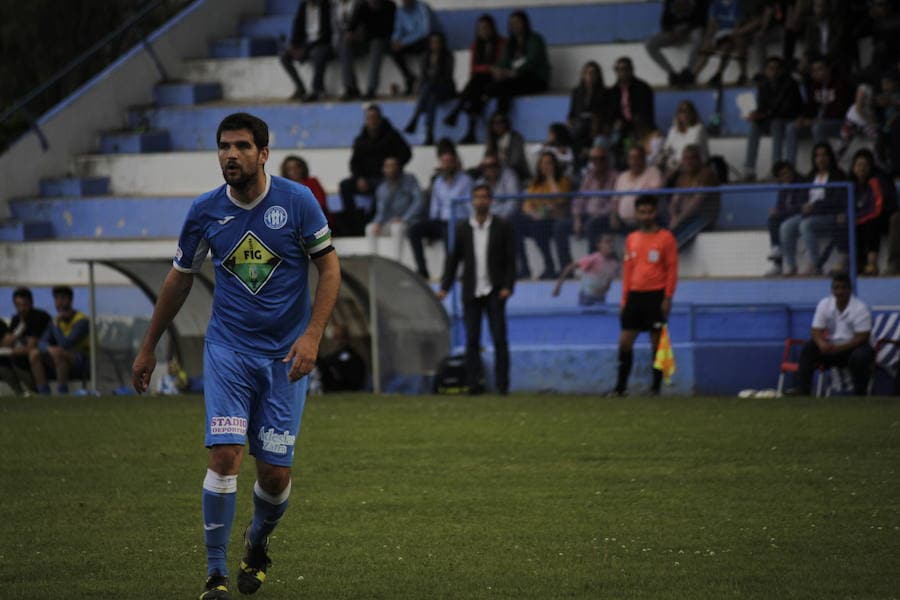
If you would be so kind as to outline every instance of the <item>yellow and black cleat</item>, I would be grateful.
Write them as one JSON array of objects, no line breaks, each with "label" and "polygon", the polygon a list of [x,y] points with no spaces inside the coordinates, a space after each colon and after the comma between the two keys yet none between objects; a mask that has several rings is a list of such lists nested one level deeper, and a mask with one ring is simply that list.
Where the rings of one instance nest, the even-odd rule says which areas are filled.
[{"label": "yellow and black cleat", "polygon": [[245,531],[245,553],[243,558],[240,563],[239,571],[237,581],[239,590],[241,594],[254,594],[264,582],[266,578],[266,571],[272,563],[267,554],[268,544],[268,540],[262,545],[252,547],[247,536],[247,531]]},{"label": "yellow and black cleat", "polygon": [[233,598],[228,591],[228,578],[215,573],[207,578],[203,593],[199,596],[199,600],[230,600]]}]

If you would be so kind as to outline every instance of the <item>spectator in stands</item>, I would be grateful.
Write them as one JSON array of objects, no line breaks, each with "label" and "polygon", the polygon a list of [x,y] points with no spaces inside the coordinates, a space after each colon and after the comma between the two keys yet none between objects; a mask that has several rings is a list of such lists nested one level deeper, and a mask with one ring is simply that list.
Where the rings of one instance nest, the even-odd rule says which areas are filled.
[{"label": "spectator in stands", "polygon": [[484,111],[487,85],[494,81],[490,70],[500,59],[507,40],[499,35],[493,17],[488,14],[482,14],[477,21],[475,39],[470,48],[470,73],[469,80],[460,95],[459,102],[444,119],[444,123],[450,127],[455,126],[460,112],[466,111],[468,118],[468,129],[464,137],[460,140],[460,144],[472,144],[476,142],[476,127]]},{"label": "spectator in stands", "polygon": [[52,319],[46,311],[34,308],[33,294],[29,288],[19,287],[13,291],[13,301],[16,311],[10,322],[9,331],[0,338],[0,347],[7,349],[8,354],[0,355],[0,376],[18,395],[34,389],[29,359],[30,352],[38,348],[38,343]]},{"label": "spectator in stands", "polygon": [[[294,19],[289,47],[280,56],[280,62],[296,87],[291,98],[308,102],[317,101],[324,94],[324,74],[327,63],[334,55],[332,44],[332,12],[329,0],[300,0]],[[312,92],[308,94],[294,64],[295,61],[299,63],[311,61],[313,66]]]},{"label": "spectator in stands", "polygon": [[634,76],[633,62],[628,56],[618,58],[614,66],[617,78],[615,85],[611,89],[611,106],[613,123],[611,144],[617,144],[627,136],[633,134],[637,121],[655,129],[655,119],[654,96],[652,88],[644,81]]},{"label": "spectator in stands", "polygon": [[[554,240],[560,265],[566,265],[571,262],[571,253],[569,247],[569,233],[572,225],[567,218],[569,199],[563,196],[548,196],[552,194],[565,194],[572,191],[571,181],[565,176],[561,165],[553,152],[547,151],[540,155],[536,165],[536,176],[527,189],[528,194],[540,194],[544,197],[526,199],[522,208],[523,215],[521,233],[534,239],[541,252],[544,263],[544,268],[540,279],[555,279],[558,273],[550,248],[550,238]],[[524,247],[524,239],[519,235],[517,252],[521,265],[527,265]]]},{"label": "spectator in stands", "polygon": [[403,244],[406,240],[408,227],[424,217],[425,205],[423,193],[414,175],[404,172],[402,164],[396,157],[389,156],[385,159],[383,169],[384,179],[375,190],[375,218],[365,227],[371,253],[377,254],[378,237],[384,235],[391,236],[393,248],[392,257],[399,262],[402,255]]},{"label": "spectator in stands", "polygon": [[773,165],[786,159],[783,143],[787,126],[800,116],[800,111],[803,103],[798,85],[791,75],[784,67],[783,61],[777,57],[771,57],[766,61],[763,77],[758,80],[757,95],[757,107],[747,117],[750,122],[750,133],[748,138],[744,168],[745,181],[755,181],[759,142],[761,135],[772,134],[772,159]]},{"label": "spectator in stands", "polygon": [[874,107],[873,98],[874,94],[872,86],[866,84],[862,84],[857,87],[854,102],[847,111],[845,118],[840,130],[840,141],[836,154],[841,159],[854,142],[858,142],[869,148],[874,148],[877,143],[879,131],[879,127]]},{"label": "spectator in stands", "polygon": [[[768,227],[770,238],[770,252],[768,259],[774,264],[765,275],[773,276],[782,274],[782,259],[780,230],[783,223],[793,217],[802,218],[802,208],[808,198],[808,191],[804,189],[783,189],[778,191],[776,205],[770,211],[768,219]],[[802,183],[802,180],[790,162],[782,160],[773,165],[772,175],[779,184],[789,185]]]},{"label": "spectator in stands", "polygon": [[605,86],[601,69],[598,63],[594,61],[588,61],[582,68],[579,84],[571,92],[568,116],[568,124],[571,134],[573,148],[578,166],[584,164],[584,156],[595,138],[602,135],[608,135],[611,123],[607,122],[610,107],[610,94]]},{"label": "spectator in stands", "polygon": [[414,92],[416,79],[406,62],[408,56],[418,57],[425,53],[429,46],[429,35],[440,30],[435,15],[428,4],[420,0],[402,0],[395,13],[393,29],[391,37],[391,55],[401,73],[405,83],[405,94],[409,95]]},{"label": "spectator in stands", "polygon": [[705,162],[709,156],[707,136],[706,130],[694,104],[688,100],[683,100],[678,105],[676,113],[663,145],[661,168],[667,176],[671,176],[679,170],[683,150],[689,146],[695,146],[701,150],[701,161]]},{"label": "spectator in stands", "polygon": [[[700,232],[714,225],[719,213],[719,197],[718,193],[690,192],[688,193],[676,193],[671,197],[668,208],[668,228],[676,238],[679,249],[695,238]],[[704,164],[701,148],[695,145],[688,145],[683,151],[680,171],[674,185],[675,188],[698,188],[715,187],[719,185],[716,175],[712,169]]]},{"label": "spectator in stands", "polygon": [[186,393],[190,391],[190,379],[187,373],[181,366],[177,358],[172,357],[167,363],[166,374],[160,378],[157,389],[157,392],[162,395],[173,395]]},{"label": "spectator in stands", "polygon": [[520,207],[521,198],[499,198],[503,196],[518,196],[521,192],[521,187],[518,178],[512,169],[502,165],[496,153],[486,152],[480,165],[481,175],[479,179],[475,181],[475,186],[486,185],[490,187],[493,200],[491,208],[493,214],[501,217],[512,223],[518,214]]},{"label": "spectator in stands", "polygon": [[[635,191],[659,189],[663,187],[664,180],[661,172],[655,166],[647,165],[646,152],[642,146],[634,146],[629,150],[627,160],[628,169],[618,175],[615,186],[615,191]],[[616,216],[621,225],[621,230],[626,232],[634,230],[637,226],[637,218],[635,210],[636,195],[618,195],[616,199]]]},{"label": "spectator in stands", "polygon": [[[702,41],[708,13],[708,0],[665,0],[662,12],[660,31],[645,42],[646,51],[654,62],[667,73],[669,85],[691,85],[694,81],[694,75],[690,67],[695,63],[698,50]],[[662,48],[688,45],[688,61],[684,69],[677,71],[662,52]]]},{"label": "spectator in stands", "polygon": [[837,13],[833,11],[830,0],[813,0],[811,13],[806,20],[804,39],[804,50],[798,70],[805,75],[816,58],[821,57],[828,57],[843,75],[848,75],[852,56],[847,36],[849,29],[841,20]]},{"label": "spectator in stands", "polygon": [[872,41],[872,51],[871,62],[861,75],[868,81],[876,81],[881,73],[897,68],[898,60],[900,53],[900,13],[897,9],[896,3],[889,0],[873,0],[870,4],[869,10],[870,20],[870,30]]},{"label": "spectator in stands", "polygon": [[589,306],[605,303],[607,293],[613,280],[619,275],[620,265],[614,249],[614,238],[609,235],[603,235],[598,238],[594,252],[566,265],[560,274],[552,293],[554,297],[559,296],[562,285],[576,270],[579,272],[580,286],[578,301],[580,306]]},{"label": "spectator in stands", "polygon": [[850,87],[834,73],[827,58],[819,57],[812,61],[810,80],[806,87],[805,98],[800,117],[786,127],[787,160],[796,164],[798,141],[801,132],[811,130],[814,143],[826,142],[829,137],[835,137],[839,135],[845,114],[851,103]]},{"label": "spectator in stands", "polygon": [[89,367],[90,356],[89,319],[85,314],[73,308],[73,289],[67,286],[57,286],[52,289],[57,315],[46,328],[37,346],[29,352],[29,360],[36,389],[40,394],[49,394],[48,372],[55,374],[58,392],[65,395],[69,392],[68,383],[71,376],[84,375]]},{"label": "spectator in stands", "polygon": [[890,221],[888,239],[888,271],[886,274],[895,276],[900,275],[900,210],[891,215]]},{"label": "spectator in stands", "polygon": [[[797,259],[796,254],[798,238],[802,239],[811,266],[802,274],[809,275],[821,273],[819,242],[820,238],[833,238],[837,224],[837,215],[846,212],[847,199],[843,190],[815,188],[809,190],[806,203],[801,207],[801,214],[787,218],[781,225],[779,234],[784,268],[783,275],[790,276],[797,274]],[[830,145],[826,142],[821,142],[814,145],[812,162],[814,166],[807,181],[814,184],[824,184],[847,180],[844,173],[838,168],[835,155]]]},{"label": "spectator in stands", "polygon": [[496,153],[500,158],[501,164],[512,169],[517,175],[521,181],[527,181],[531,176],[525,149],[524,137],[518,132],[512,129],[508,116],[502,113],[494,113],[491,118],[486,147],[487,152]]},{"label": "spectator in stands", "polygon": [[558,122],[549,124],[547,137],[540,147],[535,150],[534,154],[538,157],[545,152],[550,152],[554,154],[565,175],[571,178],[573,171],[575,159],[575,154],[573,148],[573,142],[568,128],[564,123]]},{"label": "spectator in stands", "polygon": [[692,67],[694,78],[698,77],[713,54],[721,54],[718,70],[707,84],[714,86],[721,86],[723,76],[732,56],[738,61],[740,73],[736,85],[744,85],[747,80],[747,50],[750,39],[759,24],[758,19],[745,11],[741,0],[711,0],[704,38],[697,60]]},{"label": "spectator in stands", "polygon": [[355,198],[357,194],[371,196],[383,176],[384,159],[389,156],[397,157],[402,167],[409,162],[411,155],[410,147],[399,133],[383,115],[379,106],[372,104],[365,109],[365,122],[360,132],[354,141],[350,165],[351,177],[341,181],[339,186],[343,207],[342,213],[334,216],[335,224],[335,235],[363,235],[368,214],[362,209],[357,207]]},{"label": "spectator in stands", "polygon": [[514,96],[543,92],[548,88],[550,73],[550,65],[544,40],[542,36],[532,30],[528,16],[524,11],[513,11],[509,18],[508,40],[499,62],[491,69],[493,81],[487,85],[485,92],[488,96],[497,98],[499,112],[507,114]]},{"label": "spectator in stands", "polygon": [[852,374],[854,393],[858,396],[865,396],[875,359],[874,352],[869,343],[872,326],[872,318],[870,308],[852,293],[851,281],[847,273],[838,273],[832,279],[831,288],[832,294],[819,302],[814,314],[811,331],[812,339],[803,346],[799,360],[799,368],[797,374],[799,395],[809,396],[814,373],[817,367],[848,367]]},{"label": "spectator in stands", "polygon": [[360,0],[351,15],[344,38],[339,48],[344,92],[340,99],[346,101],[360,97],[354,66],[354,57],[358,55],[368,55],[368,73],[366,93],[363,98],[368,100],[374,98],[379,86],[381,64],[384,54],[388,52],[394,25],[396,6],[392,0]]},{"label": "spectator in stands", "polygon": [[323,187],[318,179],[310,175],[309,167],[306,161],[301,157],[294,155],[289,155],[282,161],[280,170],[281,176],[308,187],[313,194],[322,210],[329,224],[333,229],[333,219],[327,204],[327,197]]},{"label": "spectator in stands", "polygon": [[455,83],[453,78],[454,60],[452,52],[447,48],[446,41],[443,33],[436,32],[429,35],[428,40],[428,47],[422,62],[421,80],[419,85],[417,105],[411,118],[404,131],[409,134],[415,134],[419,117],[424,113],[426,118],[426,128],[425,145],[434,145],[434,125],[437,108],[443,102],[455,96],[456,92]]},{"label": "spectator in stands", "polygon": [[[874,156],[869,149],[861,149],[855,153],[852,161],[850,175],[855,187],[856,245],[857,266],[860,273],[870,276],[878,276],[878,258],[882,236],[888,232],[889,220],[896,208],[896,190],[892,181],[886,177],[876,168]],[[846,220],[839,219],[838,225],[845,225],[839,229],[846,251]]]},{"label": "spectator in stands", "polygon": [[462,287],[463,310],[466,333],[466,378],[470,395],[480,393],[481,366],[480,351],[482,317],[486,314],[494,346],[495,364],[495,386],[498,393],[505,395],[509,390],[509,356],[505,308],[506,302],[513,292],[515,280],[514,236],[512,227],[503,219],[491,214],[491,194],[489,186],[477,186],[472,191],[472,216],[457,223],[454,246],[448,253],[437,298],[444,300],[456,277],[459,265],[463,264]]},{"label": "spectator in stands", "polygon": [[[573,231],[577,238],[587,237],[589,249],[596,247],[601,234],[621,230],[621,224],[615,211],[615,198],[611,196],[577,196],[572,203]],[[594,146],[589,152],[589,165],[584,169],[579,191],[584,192],[594,192],[614,189],[618,174],[614,167],[610,152],[602,146]]]},{"label": "spectator in stands", "polygon": [[430,276],[425,259],[423,243],[424,239],[436,240],[441,239],[446,241],[448,224],[452,214],[456,221],[468,217],[466,208],[458,204],[453,206],[453,199],[470,197],[473,183],[470,176],[463,171],[458,155],[454,152],[447,151],[440,155],[440,174],[433,182],[429,209],[427,218],[418,221],[409,227],[408,234],[419,275],[429,281]]},{"label": "spectator in stands", "polygon": [[875,100],[879,123],[879,134],[878,151],[883,163],[888,166],[888,173],[894,177],[900,177],[900,73],[895,69],[883,73],[881,77],[881,89]]}]

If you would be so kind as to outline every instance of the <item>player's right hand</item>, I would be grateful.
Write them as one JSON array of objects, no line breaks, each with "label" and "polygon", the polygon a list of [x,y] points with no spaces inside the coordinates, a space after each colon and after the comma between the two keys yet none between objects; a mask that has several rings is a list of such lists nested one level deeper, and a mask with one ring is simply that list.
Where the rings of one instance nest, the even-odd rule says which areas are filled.
[{"label": "player's right hand", "polygon": [[132,384],[135,390],[139,393],[145,392],[149,387],[151,377],[156,365],[156,358],[154,353],[140,351],[135,359],[132,369]]}]

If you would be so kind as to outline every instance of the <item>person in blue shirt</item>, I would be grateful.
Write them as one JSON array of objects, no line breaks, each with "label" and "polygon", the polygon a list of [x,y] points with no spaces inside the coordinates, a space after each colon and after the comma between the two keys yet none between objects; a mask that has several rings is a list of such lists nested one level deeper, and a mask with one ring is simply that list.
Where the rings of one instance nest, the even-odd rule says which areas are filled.
[{"label": "person in blue shirt", "polygon": [[410,96],[415,90],[416,79],[406,62],[406,57],[411,55],[416,56],[422,55],[427,48],[429,34],[440,30],[437,20],[430,6],[419,0],[402,0],[394,15],[394,24],[391,39],[391,55],[402,75],[405,83],[405,93]]},{"label": "person in blue shirt", "polygon": [[439,157],[440,166],[438,175],[433,181],[429,208],[427,217],[411,225],[407,231],[419,275],[426,280],[430,279],[424,253],[423,239],[447,241],[447,233],[452,211],[456,221],[469,217],[469,209],[467,203],[458,203],[453,207],[453,200],[467,198],[471,195],[473,182],[470,176],[463,171],[456,150],[447,148],[441,151]]},{"label": "person in blue shirt", "polygon": [[36,389],[41,394],[51,394],[48,377],[55,376],[60,394],[69,394],[69,376],[84,376],[89,367],[90,353],[90,330],[89,319],[84,313],[73,308],[74,291],[68,286],[55,286],[52,293],[58,316],[48,324],[36,348],[29,353],[30,366]]},{"label": "person in blue shirt", "polygon": [[[237,477],[244,455],[245,440],[256,459],[257,480],[253,492],[254,515],[244,534],[245,551],[237,577],[240,593],[254,593],[264,581],[270,564],[267,539],[285,512],[291,489],[291,467],[307,390],[307,376],[314,367],[321,338],[337,298],[341,280],[340,269],[325,216],[308,187],[265,173],[269,138],[266,122],[247,113],[235,113],[222,120],[217,132],[218,159],[226,184],[195,199],[183,225],[172,267],[160,291],[150,325],[133,365],[133,387],[140,393],[147,391],[156,364],[155,347],[190,293],[194,275],[210,253],[215,275],[212,312],[205,338],[204,373],[208,467],[201,498],[209,574],[200,600],[229,600],[226,552],[236,508]],[[310,261],[316,266],[319,277],[312,306],[307,285]]]}]

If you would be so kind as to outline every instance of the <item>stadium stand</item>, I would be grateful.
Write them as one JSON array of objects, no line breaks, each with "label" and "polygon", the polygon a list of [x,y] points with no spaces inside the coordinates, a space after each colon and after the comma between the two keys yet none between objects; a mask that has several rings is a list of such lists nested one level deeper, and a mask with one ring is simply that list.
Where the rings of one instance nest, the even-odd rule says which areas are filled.
[{"label": "stadium stand", "polygon": [[[305,105],[287,100],[293,90],[275,55],[289,34],[296,0],[247,0],[239,12],[247,15],[205,43],[205,54],[181,54],[178,80],[158,84],[143,100],[108,118],[89,152],[73,152],[57,177],[45,178],[8,203],[11,219],[0,223],[0,241],[10,264],[0,281],[0,312],[9,315],[8,293],[19,280],[33,285],[40,300],[52,283],[86,284],[86,268],[67,263],[76,256],[168,256],[193,197],[222,183],[215,166],[215,128],[224,115],[243,109],[264,118],[271,126],[271,166],[289,154],[301,152],[334,201],[340,180],[346,177],[352,139],[361,127],[363,103],[330,100]],[[743,388],[768,386],[776,371],[784,338],[806,336],[813,305],[827,286],[825,280],[762,280],[769,243],[765,224],[775,191],[723,193],[715,229],[700,233],[682,258],[682,278],[670,327],[679,366],[673,388],[678,393],[731,393]],[[601,65],[607,85],[614,79],[612,67],[618,56],[630,56],[637,74],[654,87],[657,125],[667,130],[679,102],[690,99],[706,122],[716,114],[719,129],[709,140],[710,154],[722,156],[734,168],[742,164],[748,127],[744,116],[756,106],[752,87],[705,88],[670,88],[665,74],[648,56],[642,42],[658,28],[662,2],[501,0],[478,2],[432,1],[455,55],[457,87],[468,78],[468,49],[475,20],[485,11],[493,15],[503,31],[510,11],[524,7],[547,43],[553,67],[549,92],[517,99],[511,114],[512,127],[522,133],[532,153],[544,139],[549,121],[565,119],[570,93],[586,60],[596,60]],[[589,310],[576,308],[575,285],[553,300],[548,282],[522,282],[509,307],[514,390],[602,391],[611,387],[618,320],[616,305]],[[98,313],[121,319],[148,313],[147,299],[119,275],[98,270]],[[413,98],[390,96],[391,85],[403,82],[394,65],[384,61],[379,103],[396,128],[406,122],[413,109]],[[889,306],[877,313],[885,319],[896,318],[896,279],[862,279],[859,295],[874,306]],[[423,133],[407,136],[414,154],[407,168],[423,185],[431,178],[436,162],[434,147],[422,146]],[[479,143],[458,147],[464,167],[476,166],[483,155],[485,131],[478,130]],[[369,253],[363,238],[337,239],[338,250],[344,255]],[[461,138],[466,124],[449,127],[441,123],[446,106],[439,110],[436,137]],[[333,60],[326,73],[326,90],[335,97],[340,91],[338,64]],[[430,271],[439,274],[443,253],[438,243],[426,248]],[[798,170],[809,171],[809,143],[801,146]],[[761,142],[759,165],[769,164],[769,137]],[[650,354],[636,354],[635,372],[642,370]],[[582,241],[573,241],[573,255],[586,253]],[[452,323],[455,344],[462,339],[458,320]],[[300,75],[307,80],[309,65],[303,65]],[[102,77],[91,84],[102,90]],[[609,294],[617,299],[618,283]]]}]

